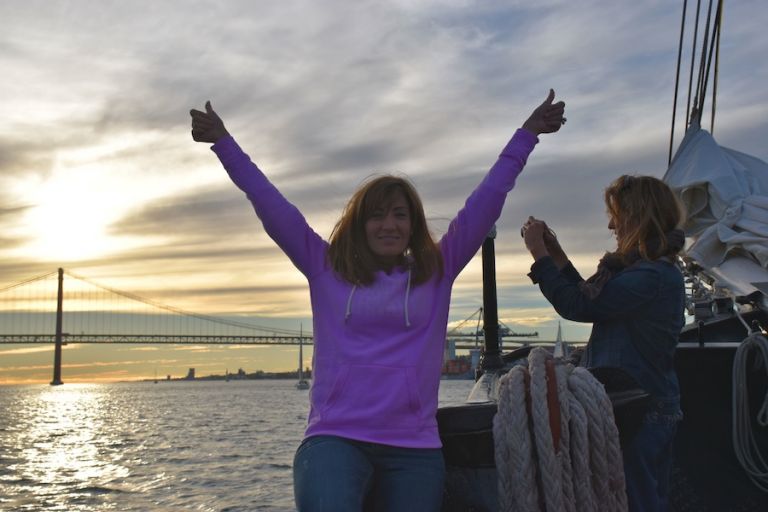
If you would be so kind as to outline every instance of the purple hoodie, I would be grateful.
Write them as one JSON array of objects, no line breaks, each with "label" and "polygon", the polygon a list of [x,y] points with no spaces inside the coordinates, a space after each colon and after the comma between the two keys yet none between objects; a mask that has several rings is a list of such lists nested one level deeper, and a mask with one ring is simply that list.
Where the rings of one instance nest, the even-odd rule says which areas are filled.
[{"label": "purple hoodie", "polygon": [[334,435],[357,440],[402,447],[437,448],[441,446],[435,419],[452,285],[458,274],[475,254],[500,214],[506,197],[538,139],[528,131],[519,129],[504,149],[499,158],[453,220],[439,244],[444,263],[444,272],[417,286],[412,286],[408,268],[396,268],[389,274],[379,271],[372,285],[354,286],[333,271],[326,256],[329,244],[312,230],[299,210],[282,196],[231,137],[222,138],[212,148],[236,185],[245,192],[267,232],[308,280],[313,314],[314,353],[308,425],[304,435]]}]

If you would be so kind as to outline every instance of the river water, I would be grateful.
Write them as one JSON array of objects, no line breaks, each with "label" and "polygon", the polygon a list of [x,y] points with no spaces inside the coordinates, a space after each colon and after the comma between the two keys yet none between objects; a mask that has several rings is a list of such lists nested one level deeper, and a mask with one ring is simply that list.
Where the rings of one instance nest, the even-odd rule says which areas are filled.
[{"label": "river water", "polygon": [[[157,510],[234,511],[268,510],[277,512],[294,510],[291,467],[294,450],[300,443],[308,409],[308,391],[298,391],[291,380],[248,380],[244,381],[146,382],[107,384],[66,384],[62,386],[0,386],[0,511],[138,511]],[[459,404],[466,399],[473,381],[441,381],[440,405]]]}]

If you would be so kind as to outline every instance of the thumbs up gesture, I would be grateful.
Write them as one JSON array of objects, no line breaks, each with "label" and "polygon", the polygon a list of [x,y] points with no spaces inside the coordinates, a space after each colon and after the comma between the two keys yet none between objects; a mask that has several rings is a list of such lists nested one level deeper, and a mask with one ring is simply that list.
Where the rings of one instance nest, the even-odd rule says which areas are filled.
[{"label": "thumbs up gesture", "polygon": [[221,119],[218,115],[212,108],[210,101],[207,101],[205,105],[205,112],[194,109],[190,110],[190,114],[192,119],[192,137],[194,141],[200,142],[215,143],[221,138],[229,135]]},{"label": "thumbs up gesture", "polygon": [[544,133],[552,133],[558,131],[563,124],[565,124],[566,119],[563,115],[564,113],[565,103],[561,101],[553,103],[555,96],[554,90],[550,89],[547,99],[533,111],[529,118],[525,122],[522,127],[527,130],[536,135]]}]

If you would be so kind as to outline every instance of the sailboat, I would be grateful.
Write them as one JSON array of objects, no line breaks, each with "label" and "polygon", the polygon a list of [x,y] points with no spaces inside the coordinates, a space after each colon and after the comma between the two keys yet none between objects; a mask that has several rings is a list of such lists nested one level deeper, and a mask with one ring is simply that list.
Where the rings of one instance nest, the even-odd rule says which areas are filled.
[{"label": "sailboat", "polygon": [[560,322],[558,322],[557,334],[553,351],[553,357],[565,357],[563,334],[562,336],[562,327]]},{"label": "sailboat", "polygon": [[[680,383],[684,418],[678,428],[669,494],[672,509],[703,512],[768,510],[768,300],[768,162],[718,145],[710,133],[701,128],[708,77],[719,65],[711,63],[720,39],[722,0],[718,1],[713,15],[711,1],[701,46],[697,90],[686,114],[686,134],[673,157],[674,115],[669,151],[669,167],[663,179],[678,195],[689,210],[686,224],[687,248],[679,263],[686,277],[689,320],[682,330],[674,364]],[[529,347],[502,354],[494,330],[486,328],[485,345],[476,382],[464,405],[439,408],[437,416],[447,470],[444,512],[499,510],[499,485],[494,448],[493,423],[497,412],[499,378],[530,355]],[[497,325],[494,266],[494,240],[489,237],[483,245],[483,296],[486,325]],[[604,382],[620,434],[625,425],[618,420],[631,416],[645,398],[640,393],[632,396],[611,389],[611,381]],[[697,43],[694,35],[692,58],[696,58]],[[682,10],[684,31],[687,1]]]},{"label": "sailboat", "polygon": [[296,384],[296,388],[300,390],[304,390],[309,389],[310,385],[308,381],[304,378],[303,373],[303,334],[300,328],[299,345],[299,351],[298,374],[298,381]]}]

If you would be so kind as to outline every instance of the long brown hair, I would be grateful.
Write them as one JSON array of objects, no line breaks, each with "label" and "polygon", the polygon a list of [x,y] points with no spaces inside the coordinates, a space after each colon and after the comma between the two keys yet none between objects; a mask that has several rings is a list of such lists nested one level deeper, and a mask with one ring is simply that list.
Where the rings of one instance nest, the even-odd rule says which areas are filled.
[{"label": "long brown hair", "polygon": [[408,247],[402,256],[404,263],[410,263],[412,274],[411,279],[414,284],[425,283],[436,271],[442,274],[443,268],[442,256],[429,231],[422,203],[418,194],[412,184],[404,178],[392,175],[382,175],[373,178],[366,182],[352,195],[331,235],[328,255],[333,269],[349,282],[357,284],[369,284],[373,282],[375,273],[380,267],[368,246],[365,233],[365,224],[375,210],[387,206],[392,200],[394,194],[399,191],[403,194],[409,207],[411,219],[411,235]]},{"label": "long brown hair", "polygon": [[655,177],[622,175],[605,189],[605,202],[617,233],[618,247],[617,252],[624,257],[636,250],[643,259],[653,260],[663,256],[674,256],[678,251],[667,242],[667,234],[680,227],[684,219],[684,211],[680,202],[668,185]]}]

